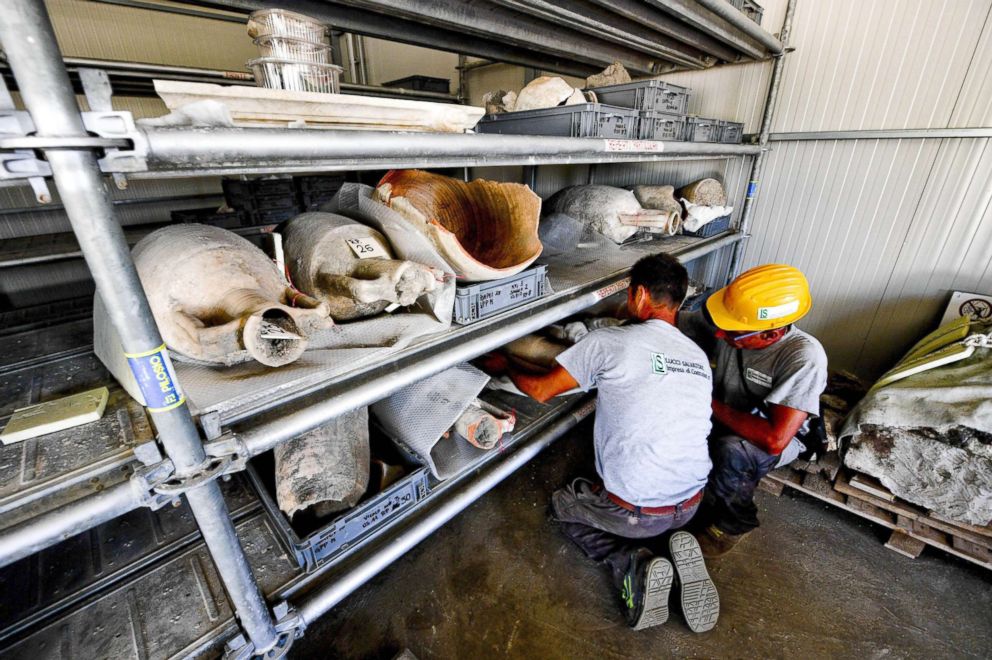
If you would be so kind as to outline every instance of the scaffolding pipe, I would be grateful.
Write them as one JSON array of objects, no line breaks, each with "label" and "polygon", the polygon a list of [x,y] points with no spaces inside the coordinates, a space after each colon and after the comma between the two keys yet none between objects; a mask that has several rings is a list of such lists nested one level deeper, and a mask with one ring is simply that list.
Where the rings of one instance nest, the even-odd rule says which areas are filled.
[{"label": "scaffolding pipe", "polygon": [[754,212],[755,200],[758,193],[758,188],[765,164],[773,119],[785,61],[786,49],[795,9],[796,0],[788,0],[782,28],[780,35],[783,46],[782,52],[775,58],[761,124],[758,142],[759,152],[753,161],[751,175],[748,185],[738,228],[744,239],[733,247],[728,274],[728,283],[739,275],[746,247],[746,243]]},{"label": "scaffolding pipe", "polygon": [[777,39],[725,0],[696,0],[700,5],[759,43],[766,48],[774,55],[783,54],[787,37],[787,30],[784,24],[780,39]]},{"label": "scaffolding pipe", "polygon": [[[145,297],[122,230],[116,220],[108,191],[94,153],[85,150],[51,149],[45,152],[68,216],[88,266],[126,353],[143,356],[163,350],[163,343]],[[0,38],[25,105],[40,137],[77,137],[87,135],[76,102],[75,96],[59,52],[52,25],[42,0],[7,0],[0,26]],[[210,481],[185,492],[188,502],[243,627],[259,652],[273,648],[279,640],[269,610],[243,553],[217,482]],[[179,478],[196,475],[206,457],[186,403],[167,409],[149,410],[150,417]]]},{"label": "scaffolding pipe", "polygon": [[556,421],[501,460],[483,469],[477,476],[455,486],[453,492],[436,505],[414,515],[413,520],[396,534],[389,537],[388,542],[380,542],[349,561],[330,576],[327,585],[301,598],[295,603],[299,614],[306,625],[312,623],[373,577],[457,515],[535,457],[594,411],[596,399],[588,394],[570,413]]}]

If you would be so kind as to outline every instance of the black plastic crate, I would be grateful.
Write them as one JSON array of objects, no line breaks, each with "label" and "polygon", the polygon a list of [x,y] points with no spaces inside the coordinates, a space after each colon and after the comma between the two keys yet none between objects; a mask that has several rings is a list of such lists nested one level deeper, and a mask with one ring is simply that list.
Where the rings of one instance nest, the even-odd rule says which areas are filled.
[{"label": "black plastic crate", "polygon": [[637,137],[638,114],[635,110],[601,104],[587,103],[534,110],[488,115],[477,124],[476,130],[481,133],[536,135],[622,139],[633,139]]},{"label": "black plastic crate", "polygon": [[659,80],[645,80],[641,81],[591,88],[600,103],[646,111],[685,115],[691,89]]},{"label": "black plastic crate", "polygon": [[719,120],[720,128],[720,142],[730,144],[739,144],[743,142],[743,138],[744,124],[740,122],[736,122]]},{"label": "black plastic crate", "polygon": [[247,214],[252,225],[258,225],[277,224],[286,221],[295,217],[302,212],[295,205],[290,208],[253,211]]},{"label": "black plastic crate", "polygon": [[294,181],[297,191],[306,193],[328,191],[334,193],[343,185],[345,178],[343,175],[329,175],[309,176],[295,176]]},{"label": "black plastic crate", "polygon": [[206,224],[227,229],[237,228],[245,225],[245,219],[243,214],[239,212],[218,213],[216,206],[194,209],[172,210],[170,215],[173,222]]},{"label": "black plastic crate", "polygon": [[706,142],[717,143],[721,141],[722,129],[719,120],[696,117],[688,117],[686,127],[684,140],[692,142]]},{"label": "black plastic crate", "polygon": [[382,83],[383,87],[397,88],[401,88],[418,91],[423,91],[446,94],[450,92],[450,79],[446,79],[419,75],[414,75]]},{"label": "black plastic crate", "polygon": [[726,231],[730,228],[731,216],[729,215],[715,219],[711,221],[696,231],[682,230],[685,235],[693,236],[703,238],[711,237]]},{"label": "black plastic crate", "polygon": [[686,118],[680,115],[647,111],[641,111],[639,120],[638,138],[646,140],[663,140],[678,141],[683,140],[686,126]]}]

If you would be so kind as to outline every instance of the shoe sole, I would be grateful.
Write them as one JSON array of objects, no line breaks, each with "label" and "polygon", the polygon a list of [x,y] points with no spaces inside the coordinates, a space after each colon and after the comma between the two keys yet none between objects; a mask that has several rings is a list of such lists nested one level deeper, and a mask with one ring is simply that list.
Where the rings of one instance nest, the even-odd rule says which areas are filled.
[{"label": "shoe sole", "polygon": [[689,628],[696,633],[705,632],[712,629],[716,624],[719,614],[719,595],[707,571],[701,549],[695,538],[687,532],[679,531],[672,535],[669,542],[669,547],[680,584],[682,610]]},{"label": "shoe sole", "polygon": [[674,575],[672,564],[666,559],[657,557],[652,559],[646,568],[644,596],[644,604],[640,615],[633,626],[633,630],[640,630],[665,623],[669,616],[669,595]]}]

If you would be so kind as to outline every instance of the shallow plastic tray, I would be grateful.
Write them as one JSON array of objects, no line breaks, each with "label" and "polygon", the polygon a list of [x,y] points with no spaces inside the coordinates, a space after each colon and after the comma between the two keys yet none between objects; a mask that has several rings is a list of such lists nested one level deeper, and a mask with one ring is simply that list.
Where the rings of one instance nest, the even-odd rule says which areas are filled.
[{"label": "shallow plastic tray", "polygon": [[282,9],[266,9],[254,12],[250,15],[247,26],[248,34],[252,37],[257,38],[265,36],[278,36],[294,38],[308,41],[312,43],[326,43],[327,30],[326,26],[316,20],[302,14]]},{"label": "shallow plastic tray", "polygon": [[707,142],[716,143],[721,141],[722,129],[719,120],[696,117],[688,117],[685,132],[685,141],[696,142]]},{"label": "shallow plastic tray", "polygon": [[628,108],[618,107],[596,103],[586,103],[534,110],[488,115],[482,118],[477,125],[476,130],[481,133],[539,135],[620,139],[636,139],[638,120],[637,112]]},{"label": "shallow plastic tray", "polygon": [[658,80],[646,80],[599,87],[592,89],[600,103],[646,111],[661,112],[673,114],[686,114],[691,89]]},{"label": "shallow plastic tray", "polygon": [[257,85],[265,88],[320,93],[338,93],[340,75],[343,69],[337,65],[310,63],[271,57],[262,57],[248,61],[248,66],[252,69]]},{"label": "shallow plastic tray", "polygon": [[680,141],[684,137],[686,122],[686,118],[681,115],[648,111],[641,111],[639,121],[638,138],[645,140],[661,140]]},{"label": "shallow plastic tray", "polygon": [[539,265],[507,278],[457,287],[454,308],[454,322],[465,325],[518,306],[549,293],[551,289],[547,277],[547,266]]}]

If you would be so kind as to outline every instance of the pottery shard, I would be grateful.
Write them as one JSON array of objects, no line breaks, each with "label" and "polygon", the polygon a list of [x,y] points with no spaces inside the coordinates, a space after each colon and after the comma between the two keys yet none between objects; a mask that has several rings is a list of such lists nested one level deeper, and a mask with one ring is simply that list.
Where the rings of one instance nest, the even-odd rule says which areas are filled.
[{"label": "pottery shard", "polygon": [[622,243],[642,230],[673,234],[681,227],[681,217],[674,212],[643,209],[631,191],[609,186],[592,184],[568,187],[558,192],[546,202],[546,211],[550,213],[559,212],[580,220],[591,229],[618,243]]},{"label": "pottery shard", "polygon": [[[269,366],[280,366],[291,362],[303,354],[310,333],[331,325],[327,305],[290,289],[281,273],[267,255],[244,238],[220,228],[192,223],[166,227],[149,234],[135,246],[132,256],[153,314],[165,342],[176,358],[226,365],[255,360]],[[97,333],[109,320],[95,317]]]},{"label": "pottery shard", "polygon": [[516,92],[501,90],[494,90],[486,93],[483,98],[486,114],[496,114],[514,111],[517,97]]},{"label": "pottery shard", "polygon": [[494,448],[504,434],[511,432],[515,425],[515,415],[503,413],[483,401],[475,399],[459,417],[453,427],[457,434],[479,449],[488,450]]},{"label": "pottery shard", "polygon": [[519,272],[528,266],[541,254],[542,248],[538,235],[541,201],[526,185],[478,180],[467,182],[418,170],[394,170],[386,174],[376,187],[375,198],[398,212],[416,229],[429,238],[462,281],[472,282],[504,278]]},{"label": "pottery shard", "polygon": [[508,357],[516,366],[533,373],[543,373],[549,371],[555,364],[556,358],[569,347],[566,343],[558,342],[538,334],[530,334],[506,344],[503,348]]},{"label": "pottery shard", "polygon": [[586,80],[586,87],[591,88],[631,82],[631,77],[623,65],[620,61],[616,61],[601,72],[588,77]]},{"label": "pottery shard", "polygon": [[572,96],[576,90],[561,77],[541,76],[530,82],[518,93],[514,109],[516,111],[520,111],[554,107],[560,105]]},{"label": "pottery shard", "polygon": [[674,187],[670,185],[639,185],[633,187],[633,192],[637,200],[643,208],[648,209],[661,210],[682,213],[682,209],[681,204],[674,198]]},{"label": "pottery shard", "polygon": [[334,320],[348,320],[379,314],[392,304],[411,306],[421,296],[437,289],[443,282],[444,273],[436,269],[410,261],[394,259],[387,239],[380,232],[344,216],[329,213],[311,212],[298,216],[287,223],[282,230],[287,269],[294,285],[302,291],[327,304]]},{"label": "pottery shard", "polygon": [[723,186],[718,180],[710,178],[706,178],[689,184],[678,190],[676,194],[676,198],[681,199],[685,199],[693,204],[704,206],[726,206],[727,202],[727,197]]},{"label": "pottery shard", "polygon": [[291,517],[298,512],[312,507],[315,516],[320,517],[355,506],[368,487],[370,462],[368,408],[360,408],[351,411],[318,428],[277,446],[274,451],[277,501],[280,509]]}]

